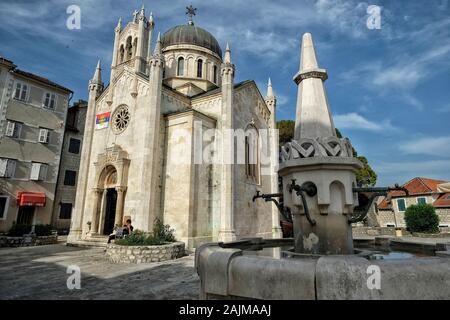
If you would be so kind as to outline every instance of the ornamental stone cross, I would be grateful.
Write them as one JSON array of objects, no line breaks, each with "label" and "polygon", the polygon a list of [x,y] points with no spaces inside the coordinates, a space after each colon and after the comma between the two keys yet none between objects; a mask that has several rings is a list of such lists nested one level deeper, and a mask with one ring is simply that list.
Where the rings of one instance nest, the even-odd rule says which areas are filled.
[{"label": "ornamental stone cross", "polygon": [[192,17],[196,15],[195,10],[196,12],[197,8],[194,8],[191,3],[191,5],[188,7],[186,7],[186,15],[190,16],[189,17],[189,23],[192,24],[193,22]]}]

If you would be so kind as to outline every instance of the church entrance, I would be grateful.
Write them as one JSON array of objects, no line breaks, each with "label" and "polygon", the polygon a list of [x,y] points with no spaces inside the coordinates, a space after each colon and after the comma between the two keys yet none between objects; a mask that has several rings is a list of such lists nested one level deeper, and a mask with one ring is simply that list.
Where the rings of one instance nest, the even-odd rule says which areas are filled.
[{"label": "church entrance", "polygon": [[104,235],[108,235],[112,233],[114,228],[115,218],[116,214],[117,194],[117,192],[115,188],[108,188],[106,194],[106,195],[105,218],[103,232]]}]

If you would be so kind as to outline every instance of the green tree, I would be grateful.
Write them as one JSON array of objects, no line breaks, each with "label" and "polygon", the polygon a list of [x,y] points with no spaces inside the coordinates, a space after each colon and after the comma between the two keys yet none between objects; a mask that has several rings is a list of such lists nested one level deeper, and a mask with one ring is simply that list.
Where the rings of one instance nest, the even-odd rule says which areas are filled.
[{"label": "green tree", "polygon": [[[375,186],[377,179],[377,175],[371,167],[366,157],[358,155],[357,151],[353,147],[353,156],[359,159],[363,163],[364,167],[357,172],[356,179],[358,184],[366,186]],[[277,122],[277,129],[279,129],[279,142],[281,146],[290,141],[294,136],[295,125],[295,121],[291,120],[281,120]],[[339,139],[343,137],[340,131],[336,128],[336,134]]]},{"label": "green tree", "polygon": [[428,204],[419,204],[417,205],[412,205],[408,207],[405,213],[405,222],[407,227],[409,231],[416,232],[436,233],[439,232],[439,218],[435,211],[435,209],[432,205]]},{"label": "green tree", "polygon": [[291,120],[279,120],[281,121],[277,121],[277,128],[279,131],[279,141],[280,145],[283,145],[288,142],[293,138],[294,134],[295,125],[295,121]]}]

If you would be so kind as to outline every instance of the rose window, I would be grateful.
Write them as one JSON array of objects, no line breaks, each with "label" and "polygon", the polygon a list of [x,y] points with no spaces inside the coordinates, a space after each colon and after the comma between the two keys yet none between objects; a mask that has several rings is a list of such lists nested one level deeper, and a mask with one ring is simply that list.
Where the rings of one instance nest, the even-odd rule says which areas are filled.
[{"label": "rose window", "polygon": [[122,133],[127,127],[130,121],[130,114],[127,106],[121,106],[116,109],[112,118],[113,131],[117,134]]}]

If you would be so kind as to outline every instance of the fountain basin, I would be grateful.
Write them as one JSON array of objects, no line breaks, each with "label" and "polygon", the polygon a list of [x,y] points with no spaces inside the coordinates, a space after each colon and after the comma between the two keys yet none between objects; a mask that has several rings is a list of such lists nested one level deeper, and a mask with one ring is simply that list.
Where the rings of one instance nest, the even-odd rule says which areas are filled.
[{"label": "fountain basin", "polygon": [[[211,243],[199,247],[196,252],[196,269],[201,281],[200,299],[279,299],[283,300],[292,299],[298,300],[357,299],[450,299],[450,258],[426,257],[415,259],[371,260],[355,255],[333,255],[304,258],[297,257],[292,259],[288,258],[275,259],[270,257],[251,255],[246,255],[243,249],[237,248],[222,248],[223,244]],[[380,276],[380,285],[379,289],[369,285],[374,269],[378,269]]]}]

